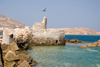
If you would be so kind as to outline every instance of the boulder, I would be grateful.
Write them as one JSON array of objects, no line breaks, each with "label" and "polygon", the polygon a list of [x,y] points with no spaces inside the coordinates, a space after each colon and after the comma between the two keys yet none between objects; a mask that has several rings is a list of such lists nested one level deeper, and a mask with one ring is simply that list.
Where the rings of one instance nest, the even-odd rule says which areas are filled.
[{"label": "boulder", "polygon": [[7,50],[3,50],[3,54],[6,54],[9,50],[9,48],[5,49]]},{"label": "boulder", "polygon": [[36,61],[31,61],[33,62],[29,65],[36,65]]},{"label": "boulder", "polygon": [[69,43],[77,43],[77,40],[76,42],[74,39],[69,41],[71,42]]},{"label": "boulder", "polygon": [[16,62],[14,61],[4,61],[4,67],[15,67]]},{"label": "boulder", "polygon": [[86,46],[88,47],[100,47],[100,40],[96,41],[98,42],[90,43]]},{"label": "boulder", "polygon": [[94,45],[98,45],[99,44],[98,41],[93,43]]},{"label": "boulder", "polygon": [[100,42],[100,40],[97,41]]},{"label": "boulder", "polygon": [[76,42],[80,41],[79,40],[75,38],[74,41]]},{"label": "boulder", "polygon": [[4,54],[5,53],[9,51],[9,50],[14,51],[19,50],[19,49],[16,43],[12,43],[10,44],[2,44],[1,46]]},{"label": "boulder", "polygon": [[26,61],[28,60],[25,60],[16,67],[30,67],[29,62]]},{"label": "boulder", "polygon": [[81,43],[87,43],[83,41],[82,41]]},{"label": "boulder", "polygon": [[36,65],[36,61],[33,61],[32,57],[29,61],[28,59],[29,64],[32,65]]},{"label": "boulder", "polygon": [[69,42],[70,40],[69,39],[65,39],[65,42]]},{"label": "boulder", "polygon": [[76,39],[68,40],[70,39],[65,39],[65,42],[68,43],[85,43],[87,42],[79,41],[79,40],[75,38]]},{"label": "boulder", "polygon": [[21,63],[25,60],[20,60],[16,63],[16,67],[17,65],[21,65],[19,64]]},{"label": "boulder", "polygon": [[28,55],[22,54],[18,54],[15,58],[15,60],[18,60],[27,59],[31,57]]},{"label": "boulder", "polygon": [[30,65],[33,61],[33,60],[32,58],[28,60],[28,61]]},{"label": "boulder", "polygon": [[80,46],[79,48],[87,49],[87,47],[85,46]]},{"label": "boulder", "polygon": [[97,47],[100,47],[100,44],[98,44]]},{"label": "boulder", "polygon": [[90,43],[86,46],[89,47],[96,47],[97,45],[98,44]]},{"label": "boulder", "polygon": [[4,58],[5,58],[5,60],[9,61],[13,61],[14,60],[16,56],[15,52],[9,50],[6,54]]},{"label": "boulder", "polygon": [[12,45],[11,43],[9,49],[11,49],[13,51],[19,50],[19,48],[16,43],[12,43]]},{"label": "boulder", "polygon": [[100,44],[100,40],[98,40],[97,43]]},{"label": "boulder", "polygon": [[9,44],[1,44],[1,47],[3,51],[9,48]]}]

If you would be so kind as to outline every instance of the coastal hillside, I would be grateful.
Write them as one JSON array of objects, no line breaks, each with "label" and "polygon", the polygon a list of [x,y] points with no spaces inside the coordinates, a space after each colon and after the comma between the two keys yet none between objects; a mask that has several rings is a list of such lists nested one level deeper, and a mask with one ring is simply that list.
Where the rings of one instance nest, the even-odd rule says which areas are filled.
[{"label": "coastal hillside", "polygon": [[[100,35],[100,32],[92,29],[81,27],[79,28],[56,28],[58,29],[66,31],[65,32],[65,34],[72,35]],[[14,20],[2,15],[0,15],[0,31],[2,31],[4,27],[5,28],[24,28],[26,25],[23,24]]]},{"label": "coastal hillside", "polygon": [[100,35],[100,32],[92,29],[82,27],[78,28],[58,28],[65,31],[65,35],[66,34],[79,35]]},{"label": "coastal hillside", "polygon": [[0,29],[5,28],[15,28],[18,27],[23,28],[27,25],[25,25],[21,23],[11,19],[5,16],[1,15],[0,16]]}]

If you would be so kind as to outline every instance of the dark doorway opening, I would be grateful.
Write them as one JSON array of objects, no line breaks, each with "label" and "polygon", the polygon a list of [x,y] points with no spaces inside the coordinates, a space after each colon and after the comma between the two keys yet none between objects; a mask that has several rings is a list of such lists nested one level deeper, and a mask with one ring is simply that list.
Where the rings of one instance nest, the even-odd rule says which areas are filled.
[{"label": "dark doorway opening", "polygon": [[56,40],[56,43],[58,43],[58,40]]}]

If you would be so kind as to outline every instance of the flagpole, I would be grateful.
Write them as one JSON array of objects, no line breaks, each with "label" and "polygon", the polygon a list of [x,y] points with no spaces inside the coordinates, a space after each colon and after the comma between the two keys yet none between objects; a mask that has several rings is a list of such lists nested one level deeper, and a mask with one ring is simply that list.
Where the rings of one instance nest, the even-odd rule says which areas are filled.
[{"label": "flagpole", "polygon": [[47,8],[46,7],[45,16],[46,17],[47,12]]}]

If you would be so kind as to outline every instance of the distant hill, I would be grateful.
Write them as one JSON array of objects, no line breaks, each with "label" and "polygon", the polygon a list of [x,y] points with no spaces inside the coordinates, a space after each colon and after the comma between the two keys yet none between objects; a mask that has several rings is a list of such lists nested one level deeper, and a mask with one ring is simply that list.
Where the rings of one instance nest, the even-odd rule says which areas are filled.
[{"label": "distant hill", "polygon": [[[96,31],[92,29],[86,28],[80,27],[82,28],[56,28],[58,29],[66,31],[65,32],[65,34],[72,35],[100,35],[100,32]],[[20,27],[18,28],[25,28],[23,27],[27,26],[21,23],[11,19],[5,16],[1,15],[0,16],[0,30],[3,28],[14,28],[12,29]]]},{"label": "distant hill", "polygon": [[71,34],[74,35],[72,34],[77,35],[100,35],[100,32],[92,29],[80,27],[81,28],[58,28],[58,29],[66,31],[65,32],[65,34]]},{"label": "distant hill", "polygon": [[0,29],[5,28],[13,28],[20,27],[18,28],[23,28],[27,25],[25,25],[21,23],[11,19],[5,16],[1,15],[0,16]]}]

